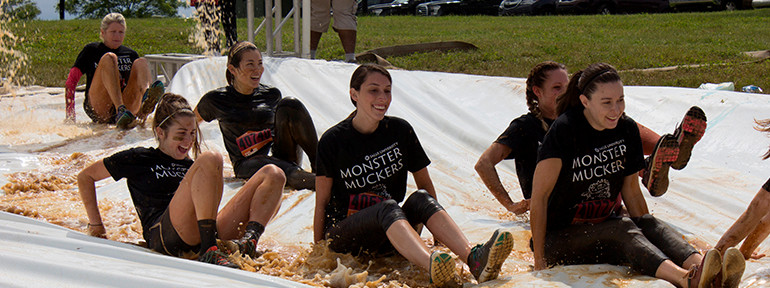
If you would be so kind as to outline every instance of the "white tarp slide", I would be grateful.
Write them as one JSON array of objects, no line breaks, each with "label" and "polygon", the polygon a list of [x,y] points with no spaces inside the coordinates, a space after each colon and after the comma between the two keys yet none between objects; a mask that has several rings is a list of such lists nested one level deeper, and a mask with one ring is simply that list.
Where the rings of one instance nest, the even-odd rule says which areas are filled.
[{"label": "white tarp slide", "polygon": [[[441,201],[472,243],[484,241],[494,228],[503,227],[515,233],[515,251],[503,267],[501,279],[485,284],[507,287],[529,286],[538,287],[614,287],[619,285],[631,287],[669,287],[668,283],[628,272],[626,268],[607,265],[586,265],[556,268],[535,273],[529,272],[529,219],[506,214],[472,169],[479,155],[504,129],[512,119],[527,112],[523,79],[429,72],[393,70],[393,101],[388,114],[406,119],[413,125],[432,163],[429,169]],[[766,95],[663,87],[625,87],[627,114],[658,133],[671,133],[691,105],[701,106],[709,118],[706,134],[696,146],[690,164],[682,171],[672,171],[669,192],[660,198],[646,197],[652,214],[668,222],[699,248],[713,245],[744,209],[770,174],[766,171],[769,163],[760,160],[770,140],[752,128],[753,119],[769,118],[770,103]],[[129,283],[162,283],[215,283],[215,276],[260,285],[272,283],[278,286],[287,282],[240,271],[231,271],[149,253],[130,245],[97,239],[61,228],[12,215],[0,214],[0,286],[50,286],[98,286],[102,283],[119,286],[138,286]],[[124,132],[106,131],[92,138],[72,141],[60,129],[82,129],[82,125],[62,128],[63,97],[44,94],[0,100],[0,131],[11,129],[8,123],[37,123],[33,129],[0,134],[0,172],[26,171],[42,165],[31,151],[47,147],[57,153],[89,152],[102,157],[129,147],[155,145],[151,132],[140,129]],[[306,105],[312,116],[319,134],[343,119],[354,109],[348,97],[349,78],[356,66],[351,64],[289,58],[265,58],[265,72],[261,82],[280,88],[284,96],[297,97]],[[276,219],[268,227],[264,237],[285,245],[309,247],[311,242],[314,195],[311,191],[300,191],[285,199]],[[194,106],[205,92],[224,85],[225,58],[219,57],[189,63],[179,70],[167,90],[185,96]],[[770,286],[770,258],[748,262],[742,287]],[[503,182],[515,200],[521,199],[512,161],[506,161],[498,167]],[[226,154],[217,123],[202,124],[206,147]],[[99,190],[99,197],[128,198],[124,181],[107,181]],[[225,201],[240,187],[233,183],[226,185]],[[766,240],[759,249],[767,254],[770,241]],[[74,270],[88,278],[68,276]],[[87,119],[79,107],[79,120]],[[5,278],[11,270],[18,278]],[[0,186],[8,181],[0,177]]]}]

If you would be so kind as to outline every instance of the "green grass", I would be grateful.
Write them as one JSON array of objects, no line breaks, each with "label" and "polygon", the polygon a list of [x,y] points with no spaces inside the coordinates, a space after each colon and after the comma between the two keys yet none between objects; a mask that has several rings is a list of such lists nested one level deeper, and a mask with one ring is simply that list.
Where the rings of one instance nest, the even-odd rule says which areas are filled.
[{"label": "green grass", "polygon": [[[525,77],[533,65],[544,60],[552,60],[565,63],[573,72],[595,62],[607,62],[622,70],[694,64],[729,64],[681,69],[665,72],[622,72],[624,84],[632,85],[697,87],[700,83],[733,81],[737,87],[753,84],[770,91],[770,61],[747,64],[740,64],[752,60],[741,52],[770,49],[770,33],[766,32],[770,19],[770,9],[758,9],[749,11],[618,15],[508,17],[474,16],[421,17],[415,16],[359,17],[357,52],[387,46],[425,42],[458,40],[473,43],[481,49],[474,51],[438,53],[434,52],[387,58],[395,66],[410,70],[426,70],[500,76]],[[21,48],[30,58],[23,72],[35,79],[24,83],[62,87],[68,71],[82,46],[90,41],[98,41],[98,20],[68,20],[64,21],[36,21],[17,23],[14,33],[25,38]],[[189,35],[194,29],[195,21],[176,18],[163,19],[129,19],[125,44],[143,54],[170,52],[199,53],[200,49],[189,42]],[[326,33],[322,39],[317,56],[326,59],[342,59],[343,53],[336,33]],[[246,19],[239,19],[239,39],[246,39]],[[285,29],[285,47],[292,47],[291,23]],[[255,41],[260,48],[265,46],[263,32]]]}]

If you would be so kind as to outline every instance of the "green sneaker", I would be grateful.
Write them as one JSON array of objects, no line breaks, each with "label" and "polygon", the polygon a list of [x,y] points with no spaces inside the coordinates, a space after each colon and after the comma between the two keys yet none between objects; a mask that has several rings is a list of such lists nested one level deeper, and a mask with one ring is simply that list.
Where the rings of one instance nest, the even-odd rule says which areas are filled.
[{"label": "green sneaker", "polygon": [[136,118],[126,107],[125,105],[121,105],[117,108],[116,115],[116,125],[119,129],[126,130],[133,128],[132,124]]},{"label": "green sneaker", "polygon": [[142,99],[142,104],[138,113],[137,112],[137,117],[141,120],[145,120],[148,115],[153,112],[159,100],[164,93],[165,90],[163,82],[157,79],[145,92]]},{"label": "green sneaker", "polygon": [[239,269],[240,268],[237,264],[233,263],[228,260],[227,255],[221,252],[215,244],[205,251],[198,259],[198,261],[227,267]]},{"label": "green sneaker", "polygon": [[499,228],[493,234],[491,238],[484,244],[479,244],[472,248],[467,261],[470,271],[478,281],[480,283],[496,279],[498,276],[502,265],[509,255],[514,245],[512,234]]},{"label": "green sneaker", "polygon": [[462,286],[455,280],[460,278],[457,274],[454,258],[447,253],[439,251],[434,251],[430,257],[430,283],[437,287],[460,287]]}]

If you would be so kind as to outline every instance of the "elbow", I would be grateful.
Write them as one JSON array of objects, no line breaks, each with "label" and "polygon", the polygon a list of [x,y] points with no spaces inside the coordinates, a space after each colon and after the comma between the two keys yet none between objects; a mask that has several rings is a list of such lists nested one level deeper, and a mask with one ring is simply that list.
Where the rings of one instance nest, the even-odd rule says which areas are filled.
[{"label": "elbow", "polygon": [[488,161],[481,157],[476,163],[474,166],[475,171],[481,176],[483,177],[483,176],[488,168],[491,166]]}]

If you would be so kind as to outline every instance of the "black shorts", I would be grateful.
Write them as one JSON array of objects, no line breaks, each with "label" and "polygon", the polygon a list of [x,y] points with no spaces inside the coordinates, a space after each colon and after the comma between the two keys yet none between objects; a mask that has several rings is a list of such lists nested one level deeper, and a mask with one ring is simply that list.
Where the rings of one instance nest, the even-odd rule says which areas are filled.
[{"label": "black shorts", "polygon": [[410,195],[401,208],[395,200],[387,200],[361,210],[334,224],[326,230],[325,238],[330,240],[329,249],[339,253],[349,253],[356,255],[363,253],[382,255],[392,254],[395,250],[387,238],[386,232],[392,223],[405,218],[416,231],[420,231],[422,225],[426,223],[430,217],[444,209],[437,201],[424,190],[418,190]]},{"label": "black shorts", "polygon": [[85,99],[83,104],[86,115],[90,117],[93,122],[97,123],[112,124],[116,124],[116,117],[117,113],[116,108],[114,105],[111,106],[109,112],[110,113],[107,119],[104,119],[97,114],[90,103],[88,95],[86,95]]},{"label": "black shorts", "polygon": [[621,265],[627,265],[645,275],[654,277],[658,267],[666,260],[670,260],[675,264],[681,267],[686,259],[698,251],[683,239],[682,235],[665,223],[648,214],[632,219],[627,217],[611,218],[603,222],[594,224],[575,224],[568,227],[547,232],[545,242],[545,260],[548,265],[604,264]]},{"label": "black shorts", "polygon": [[145,240],[147,243],[149,248],[160,253],[172,256],[184,258],[188,258],[195,254],[197,254],[200,249],[200,245],[189,245],[182,240],[173,226],[170,219],[169,209],[167,208],[161,216],[159,221],[153,225],[145,235]]},{"label": "black shorts", "polygon": [[293,171],[301,168],[297,164],[271,156],[261,155],[256,155],[238,162],[234,167],[234,170],[236,178],[248,179],[254,175],[260,169],[269,164],[273,164],[282,169],[285,175],[289,175]]}]

